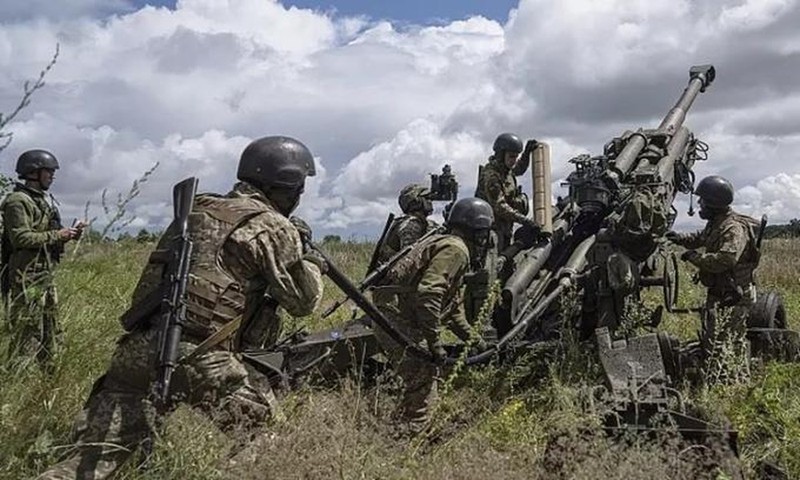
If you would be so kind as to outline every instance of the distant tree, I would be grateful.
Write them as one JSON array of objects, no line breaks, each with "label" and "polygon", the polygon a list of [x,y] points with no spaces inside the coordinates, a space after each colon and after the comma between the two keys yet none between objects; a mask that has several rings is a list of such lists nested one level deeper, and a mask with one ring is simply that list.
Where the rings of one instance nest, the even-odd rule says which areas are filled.
[{"label": "distant tree", "polygon": [[339,235],[327,235],[323,237],[323,243],[341,243],[342,239]]},{"label": "distant tree", "polygon": [[153,237],[153,236],[146,228],[142,228],[138,233],[135,238],[136,241],[140,243],[146,243],[152,241]]}]

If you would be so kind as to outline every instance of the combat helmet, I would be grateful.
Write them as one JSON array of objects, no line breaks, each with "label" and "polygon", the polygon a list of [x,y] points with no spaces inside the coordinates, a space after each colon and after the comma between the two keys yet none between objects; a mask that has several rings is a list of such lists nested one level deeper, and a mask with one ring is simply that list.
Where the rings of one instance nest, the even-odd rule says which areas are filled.
[{"label": "combat helmet", "polygon": [[39,149],[34,149],[26,151],[20,155],[17,161],[16,168],[16,172],[20,177],[24,177],[41,169],[58,170],[59,164],[55,156],[50,151]]},{"label": "combat helmet", "polygon": [[304,184],[305,178],[316,174],[313,155],[305,145],[294,138],[283,136],[268,136],[253,141],[246,147],[241,156],[237,172],[237,179],[250,183],[262,190],[267,190],[273,187],[292,189],[300,189]]},{"label": "combat helmet", "polygon": [[433,209],[431,200],[428,197],[431,193],[429,188],[419,184],[407,184],[400,192],[398,199],[399,206],[404,214],[408,214],[415,211],[423,211],[427,216],[431,213]]},{"label": "combat helmet", "polygon": [[510,133],[501,133],[495,140],[493,146],[493,151],[497,154],[502,151],[506,152],[521,153],[523,150],[523,143],[517,135]]},{"label": "combat helmet", "polygon": [[458,227],[470,232],[483,231],[488,231],[494,222],[494,216],[492,208],[486,201],[475,197],[467,197],[458,200],[450,210],[446,223],[447,228]]},{"label": "combat helmet", "polygon": [[695,189],[694,193],[702,199],[705,206],[718,209],[727,207],[733,202],[734,194],[734,189],[732,184],[725,178],[717,175],[713,175],[703,178]]}]

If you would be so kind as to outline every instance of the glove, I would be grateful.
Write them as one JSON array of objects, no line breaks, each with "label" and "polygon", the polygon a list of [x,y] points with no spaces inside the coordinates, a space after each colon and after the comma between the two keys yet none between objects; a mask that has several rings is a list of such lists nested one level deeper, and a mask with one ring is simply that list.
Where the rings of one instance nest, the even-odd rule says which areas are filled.
[{"label": "glove", "polygon": [[326,273],[328,269],[327,263],[323,257],[319,253],[312,249],[310,249],[303,255],[303,260],[310,262],[317,266],[322,274]]},{"label": "glove", "polygon": [[676,233],[678,232],[673,231],[669,230],[671,231],[666,232],[665,237],[668,241],[675,243],[680,239],[680,234]]},{"label": "glove", "polygon": [[309,225],[305,221],[298,217],[292,215],[289,219],[292,224],[297,230],[303,245],[312,241],[312,231]]},{"label": "glove", "polygon": [[699,253],[697,251],[693,250],[688,250],[681,254],[680,259],[683,261],[690,262],[699,257]]},{"label": "glove", "polygon": [[447,356],[447,352],[440,343],[433,343],[430,347],[430,352],[432,356],[434,361],[438,364],[443,364]]}]

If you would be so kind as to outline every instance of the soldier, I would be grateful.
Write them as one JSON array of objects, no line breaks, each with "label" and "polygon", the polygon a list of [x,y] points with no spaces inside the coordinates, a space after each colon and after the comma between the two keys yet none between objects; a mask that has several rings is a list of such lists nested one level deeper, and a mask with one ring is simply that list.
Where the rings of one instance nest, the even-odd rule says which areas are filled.
[{"label": "soldier", "polygon": [[[491,225],[494,219],[491,207],[485,201],[475,198],[464,198],[455,203],[446,223],[447,234],[434,234],[418,244],[389,271],[373,294],[376,305],[405,335],[420,346],[424,343],[435,359],[443,359],[446,355],[442,346],[441,329],[445,325],[465,343],[470,339],[470,327],[465,318],[461,289],[464,275],[469,268],[471,259],[478,258],[487,247]],[[397,372],[404,382],[404,390],[395,415],[395,419],[409,423],[412,432],[420,432],[427,425],[429,409],[436,396],[436,380],[440,375],[440,366],[406,353],[405,348],[378,328],[376,335]]]},{"label": "soldier", "polygon": [[[224,431],[234,426],[233,419],[246,428],[256,426],[269,417],[275,398],[265,378],[243,362],[237,352],[276,342],[282,327],[276,310],[280,306],[293,316],[308,316],[318,305],[322,295],[321,269],[326,268],[323,260],[304,252],[300,234],[310,237],[310,231],[304,223],[287,218],[299,203],[306,177],[315,175],[313,155],[302,143],[289,137],[273,136],[252,141],[242,153],[237,174],[239,181],[228,195],[204,194],[196,196],[194,209],[189,218],[189,233],[194,242],[186,298],[186,315],[181,345],[181,358],[172,378],[170,410],[182,401],[208,412]],[[124,316],[126,322],[134,322],[135,328],[120,339],[107,372],[96,382],[75,427],[77,435],[75,454],[44,473],[41,479],[108,478],[142,444],[147,445],[153,433],[153,414],[147,394],[155,377],[158,352],[158,309],[153,313],[144,300],[160,287],[163,267],[158,258],[163,255],[175,228],[169,227],[134,291],[131,308]]]},{"label": "soldier", "polygon": [[409,184],[402,189],[399,195],[398,202],[404,215],[396,218],[390,226],[380,250],[377,265],[386,262],[405,247],[415,242],[429,231],[437,227],[436,223],[426,218],[433,213],[433,205],[429,197],[430,189],[418,184]]},{"label": "soldier", "polygon": [[[706,310],[708,314],[704,327],[704,337],[714,333],[716,312],[719,307],[730,308],[730,329],[743,334],[749,309],[756,299],[756,289],[754,283],[754,271],[758,265],[757,231],[759,223],[753,218],[734,212],[730,206],[733,200],[734,192],[732,184],[723,177],[714,175],[703,178],[694,191],[699,197],[700,217],[708,222],[703,230],[692,234],[667,233],[667,238],[674,243],[689,249],[680,257],[697,267],[700,282],[707,288]],[[704,249],[704,253],[696,252],[700,248]]]},{"label": "soldier", "polygon": [[23,183],[16,183],[13,192],[8,195],[2,205],[3,219],[2,254],[2,290],[8,313],[10,336],[7,361],[13,364],[25,358],[36,358],[44,369],[51,370],[54,351],[61,336],[57,320],[57,301],[56,290],[53,280],[53,271],[61,256],[65,243],[80,236],[85,224],[81,222],[70,228],[62,227],[59,212],[52,196],[48,192],[59,165],[54,155],[46,150],[28,150],[17,159],[16,172]]},{"label": "soldier", "polygon": [[516,135],[509,133],[503,133],[496,138],[493,147],[494,152],[487,164],[481,167],[475,196],[488,202],[493,209],[495,220],[494,230],[497,236],[496,250],[501,253],[510,244],[514,224],[530,225],[537,233],[540,229],[533,220],[527,217],[529,206],[528,198],[517,184],[515,177],[523,175],[527,171],[529,164],[529,155],[519,156],[523,149],[523,145],[521,141]]}]

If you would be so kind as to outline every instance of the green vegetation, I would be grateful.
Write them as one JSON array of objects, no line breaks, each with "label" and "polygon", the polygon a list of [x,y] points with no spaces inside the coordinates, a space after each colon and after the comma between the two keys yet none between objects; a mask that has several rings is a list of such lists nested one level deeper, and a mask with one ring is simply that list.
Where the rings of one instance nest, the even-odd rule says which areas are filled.
[{"label": "green vegetation", "polygon": [[[284,397],[285,420],[268,425],[252,440],[226,437],[201,415],[182,407],[167,421],[165,437],[157,444],[147,470],[137,470],[132,463],[117,478],[129,479],[290,478],[627,478],[731,478],[721,469],[705,467],[679,439],[666,436],[655,441],[634,437],[611,441],[599,432],[598,423],[602,407],[591,403],[587,390],[601,378],[589,351],[568,338],[556,349],[524,357],[511,368],[463,369],[448,381],[428,437],[411,440],[397,439],[387,422],[398,387],[389,374],[368,387],[360,385],[358,378],[344,379],[337,389],[301,389]],[[116,317],[128,307],[129,296],[153,244],[134,239],[81,246],[76,254],[71,249],[58,274],[65,343],[52,377],[43,376],[35,367],[21,372],[0,372],[0,479],[32,478],[70,448],[70,426],[93,382],[103,371],[121,330]],[[777,461],[789,470],[790,478],[800,478],[800,365],[771,364],[755,369],[746,381],[731,385],[719,385],[691,393],[699,407],[714,417],[726,416],[739,431],[741,457],[749,476],[760,460]],[[800,241],[781,239],[768,241],[759,277],[762,286],[779,289],[784,298],[792,327],[800,328]],[[350,276],[359,278],[371,253],[370,245],[330,239],[324,246]],[[693,338],[699,323],[694,315],[668,316],[663,327],[683,338]],[[303,323],[316,328],[341,322],[350,317],[350,308],[343,308],[324,322],[315,317],[287,320],[285,332]],[[698,303],[702,293],[684,270],[682,304]],[[327,283],[325,305],[341,297],[337,289]]]}]

